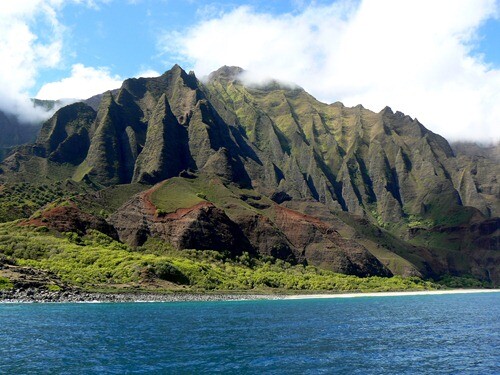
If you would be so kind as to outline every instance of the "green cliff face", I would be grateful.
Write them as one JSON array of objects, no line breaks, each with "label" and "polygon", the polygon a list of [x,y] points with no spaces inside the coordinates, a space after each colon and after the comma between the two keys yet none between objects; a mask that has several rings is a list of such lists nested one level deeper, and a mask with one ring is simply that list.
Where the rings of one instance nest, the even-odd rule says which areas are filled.
[{"label": "green cliff face", "polygon": [[454,176],[455,184],[465,205],[476,207],[484,214],[491,217],[496,217],[500,216],[500,184],[499,178],[500,152],[500,142],[488,147],[481,147],[473,143],[459,142],[452,145],[457,158]]},{"label": "green cliff face", "polygon": [[[155,184],[179,176],[189,182],[194,179],[197,191],[189,192],[208,204],[189,211],[187,218],[177,221],[157,215],[157,203],[136,195],[125,205],[108,213],[122,240],[135,244],[153,236],[170,243],[196,245],[185,238],[199,238],[199,248],[214,242],[220,249],[241,244],[251,253],[264,254],[358,275],[393,274],[436,276],[445,274],[470,275],[497,283],[500,279],[498,248],[499,229],[494,218],[499,214],[499,163],[494,150],[485,155],[462,145],[451,147],[444,138],[431,132],[415,119],[387,107],[377,114],[360,106],[349,108],[340,103],[326,104],[318,101],[301,88],[274,82],[263,85],[244,84],[240,79],[241,68],[224,67],[213,73],[203,82],[177,65],[159,77],[126,80],[120,89],[62,108],[44,124],[34,145],[21,148],[1,165],[0,180],[7,184],[27,180],[54,181],[69,177],[98,189],[124,184]],[[225,227],[216,240],[192,222],[202,222],[213,231]],[[179,191],[162,189],[163,201],[174,202]]]},{"label": "green cliff face", "polygon": [[[252,180],[258,180],[265,176],[275,176],[262,182],[269,189],[282,189],[296,198],[319,200],[333,210],[340,209],[360,215],[369,213],[382,223],[399,223],[401,219],[410,215],[437,218],[463,204],[462,192],[454,178],[459,168],[452,150],[446,140],[428,130],[416,120],[387,108],[376,114],[360,106],[348,109],[339,103],[329,105],[319,102],[300,88],[290,88],[276,83],[263,87],[249,87],[227,74],[227,68],[224,74],[220,72],[213,75],[205,87],[216,108],[220,110],[228,123],[234,122],[255,149],[264,167],[252,174]],[[477,197],[469,191],[467,203]]]},{"label": "green cliff face", "polygon": [[69,163],[75,165],[81,164],[87,153],[90,143],[91,136],[89,133],[96,114],[94,110],[88,106],[82,103],[77,103],[67,106],[58,111],[51,119],[44,124],[38,136],[37,141],[43,148],[45,152],[44,154],[49,160],[60,163]]}]

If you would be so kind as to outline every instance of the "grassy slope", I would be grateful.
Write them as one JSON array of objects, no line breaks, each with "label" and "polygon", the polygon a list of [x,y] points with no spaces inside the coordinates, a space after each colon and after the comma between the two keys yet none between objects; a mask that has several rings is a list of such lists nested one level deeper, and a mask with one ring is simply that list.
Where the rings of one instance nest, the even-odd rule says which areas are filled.
[{"label": "grassy slope", "polygon": [[1,176],[0,182],[4,182],[17,183],[29,181],[31,183],[45,184],[72,178],[71,177],[75,168],[76,167],[70,164],[62,164],[51,162],[47,159],[36,156],[29,156],[24,158],[20,166],[19,170],[14,173],[10,172]]},{"label": "grassy slope", "polygon": [[194,180],[188,180],[181,178],[172,178],[164,183],[151,194],[152,201],[158,209],[166,213],[174,212],[180,208],[189,208],[203,201],[204,201],[202,193],[197,191],[197,184],[194,183]]},{"label": "grassy slope", "polygon": [[114,212],[134,195],[151,187],[150,186],[137,183],[131,184],[115,185],[101,190],[91,195],[82,195],[74,198],[74,200],[81,209],[92,214],[105,217]]},{"label": "grassy slope", "polygon": [[[170,179],[151,194],[152,203],[159,209],[167,213],[176,211],[177,209],[190,207],[203,201],[209,201],[226,212],[230,218],[232,218],[246,212],[258,213],[267,215],[266,207],[271,206],[272,202],[267,198],[261,196],[253,190],[239,188],[233,185],[226,186],[218,179],[209,177],[201,174],[197,179],[174,178]],[[254,206],[259,205],[260,209]]]}]

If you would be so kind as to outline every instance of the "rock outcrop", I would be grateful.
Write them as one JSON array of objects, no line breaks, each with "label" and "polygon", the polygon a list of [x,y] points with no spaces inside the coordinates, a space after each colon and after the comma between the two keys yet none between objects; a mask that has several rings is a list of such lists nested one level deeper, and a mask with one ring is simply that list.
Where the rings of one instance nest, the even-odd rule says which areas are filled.
[{"label": "rock outcrop", "polygon": [[59,232],[73,232],[82,235],[86,234],[89,229],[93,229],[105,234],[114,239],[118,239],[118,235],[115,229],[102,218],[82,211],[75,205],[71,203],[48,208],[28,220],[21,222],[20,225],[44,226]]},{"label": "rock outcrop", "polygon": [[150,197],[155,187],[137,195],[129,201],[108,220],[118,231],[120,239],[134,246],[141,246],[150,236],[165,240],[178,249],[204,249],[228,251],[235,255],[245,252],[253,252],[253,248],[248,242],[239,227],[227,217],[223,210],[219,209],[209,202],[202,202],[192,207],[179,209],[171,213],[163,213],[155,207],[151,201]]}]

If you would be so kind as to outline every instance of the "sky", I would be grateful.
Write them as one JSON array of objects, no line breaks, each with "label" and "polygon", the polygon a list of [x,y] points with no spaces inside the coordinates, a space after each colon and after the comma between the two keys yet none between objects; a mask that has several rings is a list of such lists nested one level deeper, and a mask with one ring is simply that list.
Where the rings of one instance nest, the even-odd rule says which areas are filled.
[{"label": "sky", "polygon": [[248,76],[259,82],[271,78],[299,85],[321,101],[329,103],[340,101],[347,106],[361,105],[376,112],[387,106],[416,118],[429,129],[451,140],[473,140],[487,143],[500,141],[500,0],[342,0],[330,1],[284,0],[222,1],[176,0],[4,0],[0,2],[0,110],[15,114],[25,121],[39,121],[49,114],[33,109],[29,98],[50,99],[82,99],[119,87],[125,78],[158,76],[178,62],[186,71],[193,70],[200,79],[223,65],[239,66],[250,72]]}]

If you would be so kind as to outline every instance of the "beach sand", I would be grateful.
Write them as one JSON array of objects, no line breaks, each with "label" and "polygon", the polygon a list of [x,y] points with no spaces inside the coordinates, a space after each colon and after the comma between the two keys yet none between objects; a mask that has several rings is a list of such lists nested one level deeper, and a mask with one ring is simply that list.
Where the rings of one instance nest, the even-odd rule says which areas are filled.
[{"label": "beach sand", "polygon": [[457,294],[486,293],[493,293],[500,292],[500,289],[454,289],[452,290],[419,291],[390,292],[380,292],[358,293],[349,293],[327,294],[315,294],[293,295],[289,295],[283,296],[283,299],[319,299],[342,298],[376,297],[388,297],[409,296],[432,295]]}]

